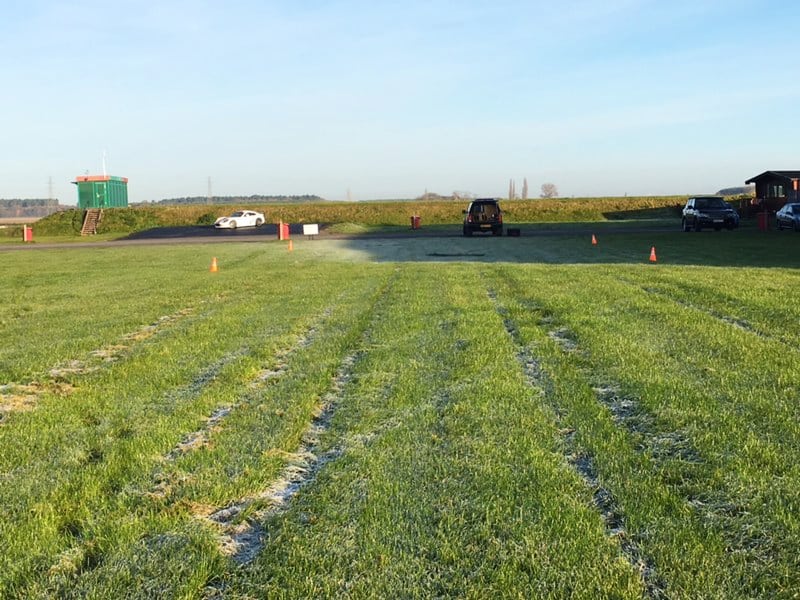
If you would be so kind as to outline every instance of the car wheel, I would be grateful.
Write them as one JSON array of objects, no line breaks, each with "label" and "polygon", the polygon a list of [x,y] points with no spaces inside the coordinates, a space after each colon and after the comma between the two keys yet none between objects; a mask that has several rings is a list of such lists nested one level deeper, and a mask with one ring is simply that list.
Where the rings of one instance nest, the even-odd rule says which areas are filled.
[{"label": "car wheel", "polygon": [[800,231],[800,224],[798,221],[794,221],[794,225],[793,228],[795,232],[796,232]]},{"label": "car wheel", "polygon": [[472,231],[469,228],[465,227],[464,227],[463,231],[463,235],[467,237],[471,236],[472,235]]},{"label": "car wheel", "polygon": [[259,218],[258,218],[255,223],[256,228],[257,227],[261,227],[263,224],[263,220]]},{"label": "car wheel", "polygon": [[694,229],[696,232],[700,232],[702,230],[702,226],[699,220],[695,219],[694,224]]},{"label": "car wheel", "polygon": [[684,232],[688,232],[692,230],[691,229],[686,219],[684,218],[683,217],[681,225]]},{"label": "car wheel", "polygon": [[230,223],[230,227],[231,229],[235,229],[237,228],[237,224],[236,221],[231,221]]},{"label": "car wheel", "polygon": [[779,231],[783,229],[783,227],[780,219],[776,219],[776,229]]}]

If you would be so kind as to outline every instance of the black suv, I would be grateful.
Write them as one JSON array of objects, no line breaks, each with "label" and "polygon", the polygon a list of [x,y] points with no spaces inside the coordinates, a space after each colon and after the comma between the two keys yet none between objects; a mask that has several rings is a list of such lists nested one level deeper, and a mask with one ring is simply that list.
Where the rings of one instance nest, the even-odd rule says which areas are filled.
[{"label": "black suv", "polygon": [[493,235],[502,235],[503,229],[503,220],[502,211],[497,200],[493,198],[480,198],[471,202],[466,210],[464,211],[463,236],[471,236],[473,232],[486,232],[491,231]]},{"label": "black suv", "polygon": [[689,198],[682,212],[682,229],[687,232],[693,229],[698,232],[704,227],[712,227],[716,230],[720,230],[723,226],[730,230],[739,226],[739,215],[722,197],[714,196],[699,196],[697,197]]}]

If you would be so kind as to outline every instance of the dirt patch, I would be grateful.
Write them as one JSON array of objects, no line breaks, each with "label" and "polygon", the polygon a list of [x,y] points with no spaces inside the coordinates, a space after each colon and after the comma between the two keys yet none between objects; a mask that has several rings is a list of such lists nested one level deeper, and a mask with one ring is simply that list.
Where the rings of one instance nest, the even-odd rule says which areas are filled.
[{"label": "dirt patch", "polygon": [[109,362],[117,360],[123,352],[124,352],[130,348],[125,345],[118,344],[114,345],[111,345],[101,349],[93,351],[89,353],[91,357],[99,359],[105,362]]},{"label": "dirt patch", "polygon": [[149,338],[156,334],[161,328],[193,313],[194,308],[183,308],[170,315],[165,315],[160,317],[154,322],[144,326],[140,329],[125,335],[122,339],[126,341],[140,342]]},{"label": "dirt patch", "polygon": [[9,384],[0,386],[0,423],[4,422],[3,413],[16,412],[22,412],[31,410],[35,407],[37,399],[41,391],[38,386]]},{"label": "dirt patch", "polygon": [[99,367],[87,365],[84,361],[78,360],[72,360],[68,362],[50,369],[48,372],[49,377],[56,381],[68,379],[70,376],[79,375],[84,375],[90,373],[99,369]]},{"label": "dirt patch", "polygon": [[0,425],[4,422],[7,413],[32,411],[36,406],[40,397],[47,392],[59,396],[65,396],[73,392],[74,387],[66,382],[49,381],[45,383],[34,382],[27,384],[19,384],[15,383],[0,385]]},{"label": "dirt patch", "polygon": [[565,327],[562,327],[548,332],[548,337],[554,341],[566,352],[573,352],[577,350],[578,345],[569,329]]},{"label": "dirt patch", "polygon": [[220,423],[232,410],[232,406],[223,406],[216,409],[205,421],[201,429],[188,435],[166,455],[168,460],[174,460],[182,455],[200,448],[209,446],[211,437],[214,433],[220,430]]}]

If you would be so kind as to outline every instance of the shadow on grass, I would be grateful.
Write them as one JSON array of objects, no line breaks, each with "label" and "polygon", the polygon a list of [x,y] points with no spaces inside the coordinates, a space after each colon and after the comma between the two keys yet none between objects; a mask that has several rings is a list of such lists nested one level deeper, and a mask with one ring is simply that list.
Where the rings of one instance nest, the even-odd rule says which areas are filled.
[{"label": "shadow on grass", "polygon": [[[694,266],[800,268],[800,234],[788,231],[760,231],[746,225],[735,231],[708,231],[685,233],[681,231],[610,230],[588,227],[582,232],[561,233],[557,231],[521,229],[520,237],[499,237],[477,235],[467,238],[456,235],[445,237],[426,236],[395,238],[353,238],[339,241],[348,249],[367,259],[382,262],[497,262],[559,264],[633,264]],[[656,262],[649,260],[654,249]],[[592,245],[593,234],[598,242]]]}]

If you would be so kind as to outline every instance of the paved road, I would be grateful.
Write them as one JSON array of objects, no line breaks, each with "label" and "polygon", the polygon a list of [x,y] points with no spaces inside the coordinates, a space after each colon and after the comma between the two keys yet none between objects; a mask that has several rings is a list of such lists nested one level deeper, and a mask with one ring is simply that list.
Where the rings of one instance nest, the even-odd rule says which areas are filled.
[{"label": "paved road", "polygon": [[[193,243],[262,242],[277,239],[277,225],[266,224],[259,228],[248,228],[232,230],[218,230],[210,226],[161,227],[134,233],[126,237],[115,240],[94,242],[89,238],[82,242],[16,244],[6,243],[0,244],[0,251],[18,251],[61,248],[79,248],[96,247],[103,248],[124,246]],[[349,234],[330,233],[321,225],[318,239],[380,239],[447,238],[462,237],[461,225],[455,225],[450,229],[434,228],[388,232]],[[590,235],[597,232],[590,227],[580,225],[574,228],[545,230],[534,227],[519,226],[521,237],[541,237],[575,235]],[[629,227],[611,228],[603,227],[602,234],[663,232],[678,231],[672,227],[653,227],[637,229]],[[290,228],[290,236],[294,239],[304,239],[302,224],[292,224]]]}]

